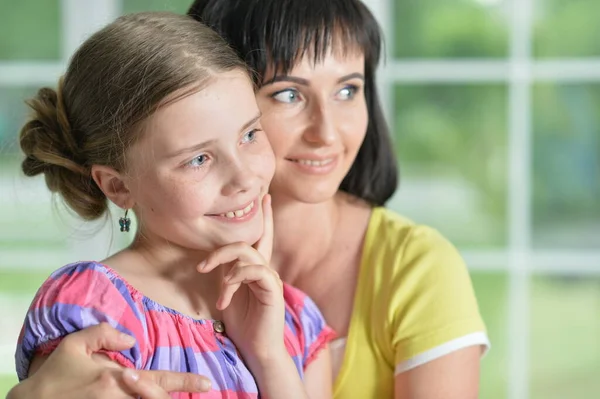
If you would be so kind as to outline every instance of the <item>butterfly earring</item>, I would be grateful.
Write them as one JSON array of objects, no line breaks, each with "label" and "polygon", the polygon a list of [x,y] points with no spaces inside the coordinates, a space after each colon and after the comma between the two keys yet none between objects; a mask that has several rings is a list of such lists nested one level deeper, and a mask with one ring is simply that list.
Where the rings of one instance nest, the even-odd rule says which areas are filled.
[{"label": "butterfly earring", "polygon": [[131,220],[128,216],[128,210],[126,210],[125,213],[125,215],[119,219],[119,224],[121,233],[122,232],[129,232],[130,230]]}]

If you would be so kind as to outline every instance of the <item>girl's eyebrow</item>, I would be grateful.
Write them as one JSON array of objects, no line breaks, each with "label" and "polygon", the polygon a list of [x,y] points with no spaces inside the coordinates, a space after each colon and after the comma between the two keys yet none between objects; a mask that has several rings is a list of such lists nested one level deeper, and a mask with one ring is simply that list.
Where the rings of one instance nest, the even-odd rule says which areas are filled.
[{"label": "girl's eyebrow", "polygon": [[256,116],[251,119],[243,125],[239,131],[239,133],[242,133],[243,132],[258,121],[262,116],[262,113],[259,111],[256,115]]},{"label": "girl's eyebrow", "polygon": [[179,150],[173,153],[168,155],[168,158],[173,158],[187,153],[191,153],[196,152],[208,146],[216,141],[215,139],[211,139],[185,148]]},{"label": "girl's eyebrow", "polygon": [[[196,152],[212,144],[217,140],[211,139],[182,149],[175,152],[169,155],[168,154],[168,158],[176,157],[187,153],[191,153]],[[258,121],[261,118],[262,114],[260,111],[255,116],[248,121],[239,129],[239,133],[243,132]]]}]

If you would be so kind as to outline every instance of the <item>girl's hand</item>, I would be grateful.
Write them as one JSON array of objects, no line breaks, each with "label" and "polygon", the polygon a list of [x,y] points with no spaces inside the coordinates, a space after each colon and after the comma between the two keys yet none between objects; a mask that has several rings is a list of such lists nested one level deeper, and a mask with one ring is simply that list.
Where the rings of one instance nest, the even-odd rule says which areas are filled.
[{"label": "girl's hand", "polygon": [[280,359],[287,354],[283,341],[285,309],[282,283],[277,273],[269,267],[273,240],[273,225],[270,198],[268,194],[263,197],[262,208],[264,222],[263,233],[259,241],[253,246],[243,243],[234,243],[220,248],[213,252],[199,267],[200,272],[207,273],[219,266],[224,265],[224,274],[221,292],[216,308],[223,311],[223,320],[227,334],[237,346],[248,363],[258,362],[263,364],[274,359]]}]

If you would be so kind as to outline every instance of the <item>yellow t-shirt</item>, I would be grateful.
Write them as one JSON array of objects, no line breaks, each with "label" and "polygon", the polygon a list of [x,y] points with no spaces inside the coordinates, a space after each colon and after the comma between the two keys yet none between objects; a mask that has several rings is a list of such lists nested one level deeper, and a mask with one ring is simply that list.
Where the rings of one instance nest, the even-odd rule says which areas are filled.
[{"label": "yellow t-shirt", "polygon": [[395,374],[405,371],[462,348],[475,345],[489,346],[484,324],[480,315],[467,269],[456,249],[434,229],[418,225],[384,208],[374,208],[366,234],[353,310],[347,338],[344,359],[334,387],[334,399],[378,399],[393,398]]}]

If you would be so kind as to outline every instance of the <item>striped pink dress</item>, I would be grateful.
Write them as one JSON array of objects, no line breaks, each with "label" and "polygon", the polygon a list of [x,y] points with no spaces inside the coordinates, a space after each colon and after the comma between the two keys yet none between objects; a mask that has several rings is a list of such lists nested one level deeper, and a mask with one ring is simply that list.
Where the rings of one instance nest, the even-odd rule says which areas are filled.
[{"label": "striped pink dress", "polygon": [[[105,265],[95,262],[78,262],[64,267],[54,272],[38,291],[27,314],[19,339],[15,356],[17,373],[20,380],[27,377],[30,363],[34,355],[43,355],[51,353],[65,335],[102,322],[107,322],[119,330],[137,338],[136,346],[122,352],[105,352],[107,356],[124,367],[147,370],[165,370],[198,373],[211,379],[213,388],[210,393],[197,394],[179,393],[172,394],[172,398],[260,398],[255,380],[241,358],[234,344],[221,329],[218,322],[194,319],[158,304],[134,289],[114,271]],[[305,294],[290,286],[284,284],[284,294],[286,305],[284,340],[287,349],[301,375],[318,353],[334,336],[333,331],[328,327],[316,306]]]}]

